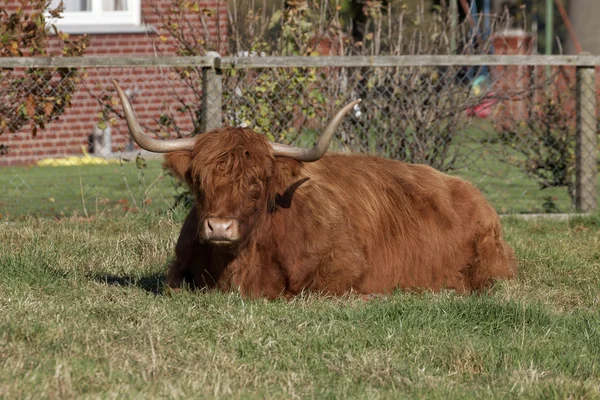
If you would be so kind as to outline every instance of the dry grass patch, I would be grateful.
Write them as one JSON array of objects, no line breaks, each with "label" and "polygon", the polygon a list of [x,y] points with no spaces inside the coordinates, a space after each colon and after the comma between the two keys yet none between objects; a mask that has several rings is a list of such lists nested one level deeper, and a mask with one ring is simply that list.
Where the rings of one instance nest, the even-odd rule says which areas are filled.
[{"label": "dry grass patch", "polygon": [[117,219],[28,220],[0,225],[0,352],[0,397],[111,397],[358,398],[428,397],[440,399],[474,397],[592,398],[600,396],[597,379],[600,374],[600,216],[566,221],[522,221],[509,219],[504,222],[509,242],[514,245],[521,264],[517,280],[498,283],[488,295],[460,296],[451,292],[415,294],[399,293],[366,301],[353,294],[336,300],[308,294],[288,302],[241,299],[238,294],[183,292],[171,297],[163,294],[164,270],[170,258],[182,216],[171,218],[146,214]]}]

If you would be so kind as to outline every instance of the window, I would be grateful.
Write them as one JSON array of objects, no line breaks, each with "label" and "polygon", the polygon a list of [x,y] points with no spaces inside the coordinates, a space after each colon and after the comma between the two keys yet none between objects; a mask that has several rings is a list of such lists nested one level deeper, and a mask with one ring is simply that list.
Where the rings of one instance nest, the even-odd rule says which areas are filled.
[{"label": "window", "polygon": [[[50,21],[58,26],[56,27],[71,26],[94,25],[140,25],[141,16],[140,3],[141,0],[62,0],[65,7],[62,19],[54,20]],[[54,8],[59,5],[61,0],[52,0],[50,8]]]}]

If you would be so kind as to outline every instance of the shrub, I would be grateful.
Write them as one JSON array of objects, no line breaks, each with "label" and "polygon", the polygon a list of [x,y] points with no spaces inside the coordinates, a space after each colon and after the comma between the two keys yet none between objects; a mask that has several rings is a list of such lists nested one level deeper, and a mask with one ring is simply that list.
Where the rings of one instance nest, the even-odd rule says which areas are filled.
[{"label": "shrub", "polygon": [[[29,124],[33,136],[48,123],[58,118],[71,103],[71,98],[81,79],[78,70],[74,68],[33,68],[21,69],[3,68],[0,73],[0,135],[7,132],[15,132]],[[52,29],[64,56],[81,56],[86,50],[88,38],[84,36],[72,41],[69,36],[57,30],[55,26],[48,25],[45,15],[46,10],[52,18],[59,18],[63,10],[62,2],[57,8],[49,9],[52,0],[20,0],[14,10],[9,8],[9,2],[5,0],[4,5],[0,6],[0,57],[46,56]],[[0,149],[0,155],[8,150],[4,147]]]},{"label": "shrub", "polygon": [[[575,137],[575,98],[574,79],[562,70],[548,78],[538,78],[545,83],[539,88],[534,88],[530,91],[533,95],[526,104],[529,111],[525,117],[509,112],[503,114],[503,118],[497,121],[496,129],[500,142],[506,146],[506,151],[501,157],[503,161],[520,169],[537,182],[541,189],[553,187],[567,187],[572,200],[574,199]],[[507,155],[510,150],[516,151],[518,155]]]}]

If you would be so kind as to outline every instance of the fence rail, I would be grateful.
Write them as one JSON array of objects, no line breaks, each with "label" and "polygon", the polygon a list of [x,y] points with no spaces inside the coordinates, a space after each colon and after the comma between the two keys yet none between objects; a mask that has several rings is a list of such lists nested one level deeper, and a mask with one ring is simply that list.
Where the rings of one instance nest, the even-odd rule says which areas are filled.
[{"label": "fence rail", "polygon": [[416,55],[412,56],[267,56],[242,57],[230,56],[192,56],[188,57],[170,56],[97,56],[75,57],[8,57],[0,58],[0,68],[23,68],[27,67],[38,68],[68,68],[91,67],[99,68],[144,66],[187,67],[244,68],[295,67],[398,67],[421,66],[557,66],[592,67],[600,66],[600,56],[596,55],[556,56],[496,55]]},{"label": "fence rail", "polygon": [[[0,113],[12,116],[31,113],[35,106],[25,101],[20,103],[13,98],[14,81],[8,82],[10,72],[20,79],[28,69],[52,70],[62,68],[86,71],[77,78],[83,92],[73,93],[73,108],[63,110],[56,121],[47,123],[43,131],[71,129],[85,117],[93,126],[94,134],[113,136],[123,143],[125,132],[114,103],[110,81],[116,78],[134,99],[134,108],[144,107],[145,123],[161,136],[168,130],[201,132],[224,124],[245,125],[284,141],[311,141],[314,129],[321,127],[338,103],[355,97],[363,97],[362,108],[342,128],[338,149],[379,152],[386,156],[412,162],[423,162],[470,179],[492,197],[502,190],[482,177],[495,175],[484,169],[489,165],[508,165],[507,186],[515,192],[530,193],[536,184],[552,193],[553,187],[566,187],[577,211],[590,212],[598,209],[598,92],[595,70],[600,64],[600,56],[527,56],[515,55],[447,56],[245,57],[220,56],[212,52],[207,57],[116,57],[0,58],[0,93],[5,104]],[[30,185],[24,173],[14,169],[1,185],[16,196]],[[10,147],[17,139],[29,146],[39,146],[19,129],[0,134],[0,153],[4,144]],[[481,122],[464,119],[466,115],[489,112],[489,107],[494,107],[494,114]],[[482,71],[488,71],[487,89],[483,89],[473,83]],[[0,196],[0,216],[3,204],[20,201]],[[480,159],[494,153],[500,162]],[[82,101],[87,102],[86,111],[77,111]],[[540,209],[527,207],[517,210],[534,212]],[[87,136],[86,127],[81,127],[79,136]],[[523,170],[517,179],[515,164]],[[53,143],[59,143],[62,137],[56,134]],[[80,115],[69,120],[68,113]],[[110,119],[112,126],[101,128]],[[457,157],[463,159],[463,164],[455,163]],[[47,86],[58,92],[61,87]],[[95,103],[99,111],[90,111]],[[34,84],[28,91],[38,90]],[[35,112],[45,112],[39,106]],[[574,166],[571,171],[571,152]]]}]

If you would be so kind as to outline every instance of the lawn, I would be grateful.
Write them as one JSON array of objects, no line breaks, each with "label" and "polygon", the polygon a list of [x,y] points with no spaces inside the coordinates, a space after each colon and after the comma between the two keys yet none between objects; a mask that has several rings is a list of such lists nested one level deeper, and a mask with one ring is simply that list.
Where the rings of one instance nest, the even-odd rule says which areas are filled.
[{"label": "lawn", "polygon": [[309,295],[289,302],[241,299],[238,294],[183,292],[170,297],[163,294],[163,276],[184,213],[178,211],[168,216],[146,213],[115,217],[46,219],[30,218],[0,224],[0,379],[0,398],[68,398],[77,397],[122,398],[174,397],[181,398],[457,398],[600,398],[600,215],[574,218],[568,221],[504,219],[505,231],[518,256],[520,272],[516,280],[498,283],[490,294],[477,295],[398,293],[366,302],[350,295],[339,300]]},{"label": "lawn", "polygon": [[[136,211],[145,208],[153,210],[164,211],[172,206],[177,192],[174,180],[162,170],[160,159],[145,160],[145,167],[141,168],[132,160],[122,164],[46,167],[10,167],[0,168],[0,219],[13,219],[28,215],[61,217],[73,215],[121,215],[125,212]],[[494,149],[501,145],[487,143],[483,145],[474,141],[463,144],[462,153],[467,162],[461,163],[461,169],[451,172],[468,180],[477,186],[491,202],[499,213],[543,212],[547,210],[548,202],[552,211],[565,212],[571,211],[569,197],[565,188],[552,188],[540,190],[538,184],[517,168],[500,162],[494,154]]]},{"label": "lawn", "polygon": [[5,218],[13,219],[27,215],[46,217],[61,217],[73,215],[119,215],[129,211],[138,211],[142,209],[165,210],[173,205],[176,190],[174,180],[163,171],[160,159],[145,160],[139,163],[133,159],[114,164],[48,167],[26,166],[0,168],[0,214]]}]

